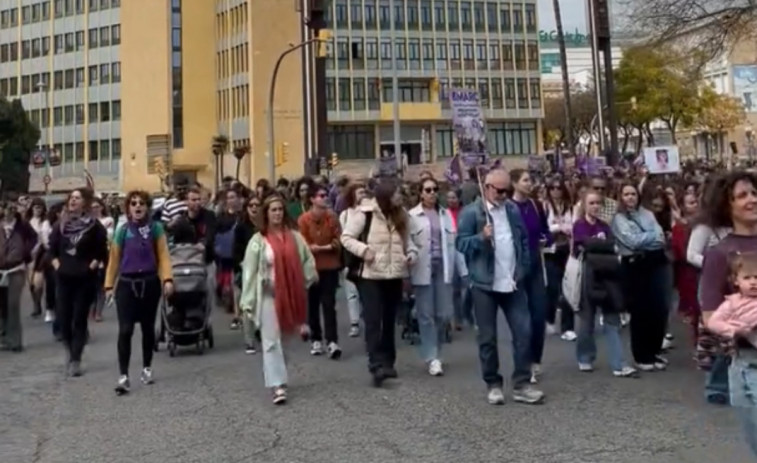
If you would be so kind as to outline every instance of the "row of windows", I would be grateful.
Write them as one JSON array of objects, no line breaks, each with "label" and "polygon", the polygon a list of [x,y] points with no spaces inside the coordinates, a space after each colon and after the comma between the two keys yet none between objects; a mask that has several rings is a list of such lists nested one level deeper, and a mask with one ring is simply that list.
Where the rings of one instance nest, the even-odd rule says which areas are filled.
[{"label": "row of windows", "polygon": [[[457,29],[463,31],[471,31],[496,33],[513,31],[533,33],[537,32],[536,4],[532,3],[526,4],[490,1],[490,2],[462,0],[433,1],[429,0],[395,0],[394,11],[395,28],[402,30],[409,29],[438,30]],[[334,0],[332,8],[327,9],[327,23],[339,28],[365,29],[372,28],[386,30],[391,28],[391,17],[390,0]]]},{"label": "row of windows", "polygon": [[361,70],[392,69],[392,52],[396,54],[397,70],[474,70],[539,70],[539,45],[537,41],[508,40],[438,39],[428,38],[396,39],[393,48],[391,39],[366,38],[338,38],[336,44],[336,53],[327,62],[327,69],[340,69]]},{"label": "row of windows", "polygon": [[172,15],[171,20],[172,44],[172,122],[173,148],[182,148],[184,144],[183,104],[182,57],[182,33],[181,0],[171,0]]},{"label": "row of windows", "polygon": [[[529,155],[538,153],[536,133],[536,124],[532,122],[501,122],[487,124],[487,131],[486,142],[490,156],[515,155]],[[451,157],[454,153],[454,130],[449,127],[442,128],[436,127],[436,146],[432,143],[432,149],[438,158]]]},{"label": "row of windows", "polygon": [[[18,26],[19,22],[24,25],[50,20],[50,1],[44,1],[34,4],[25,6],[21,8],[13,8],[0,11],[0,28],[4,29]],[[86,0],[54,0],[54,17],[59,18],[77,15],[85,13]],[[121,0],[88,0],[88,11],[92,12],[120,7]]]},{"label": "row of windows", "polygon": [[62,143],[57,143],[53,144],[54,149],[61,154],[63,164],[83,163],[85,159],[85,147],[88,148],[88,153],[89,161],[109,161],[111,160],[116,161],[121,159],[121,139],[117,139],[92,140],[88,142]]},{"label": "row of windows", "polygon": [[[541,109],[541,84],[539,78],[449,79],[439,79],[440,88],[439,99],[444,109],[449,108],[448,93],[449,88],[472,88],[478,90],[482,108],[487,109]],[[381,102],[394,102],[391,83],[374,79],[327,78],[326,83],[326,100],[328,111],[338,110],[342,111],[379,110]],[[433,102],[430,86],[425,82],[399,82],[398,87],[398,102]]]},{"label": "row of windows", "polygon": [[249,22],[248,11],[248,4],[246,2],[216,15],[216,25],[215,29],[217,34],[217,39],[220,39],[227,35],[234,35],[245,31]]},{"label": "row of windows", "polygon": [[249,101],[250,101],[249,85],[241,85],[230,89],[218,90],[216,100],[216,114],[218,120],[228,120],[243,117],[248,117],[250,113]]},{"label": "row of windows", "polygon": [[[51,49],[51,37],[38,38],[0,45],[0,63],[13,62],[19,59],[28,59],[49,56]],[[88,40],[89,49],[121,44],[120,24],[98,28],[89,29]],[[72,32],[53,36],[54,54],[61,54],[84,50],[86,46],[85,41],[85,31]]]},{"label": "row of windows", "polygon": [[[120,62],[115,62],[85,67],[57,71],[53,73],[42,73],[23,75],[19,78],[15,77],[0,79],[0,95],[11,97],[45,91],[49,89],[58,90],[80,88],[121,82],[121,67]],[[50,84],[52,74],[52,89]]]},{"label": "row of windows", "polygon": [[221,51],[216,54],[216,73],[218,79],[223,79],[241,73],[246,73],[250,71],[249,52],[249,46],[247,42]]},{"label": "row of windows", "polygon": [[[28,109],[27,113],[32,121],[40,127],[45,128],[52,126],[56,127],[76,125],[83,125],[87,119],[91,123],[117,121],[121,120],[121,100],[115,100],[113,101],[105,101],[97,103],[81,104],[58,106],[53,107],[51,112],[50,108],[34,109]],[[89,114],[84,114],[86,109]]]},{"label": "row of windows", "polygon": [[[487,133],[486,140],[490,156],[533,154],[537,153],[536,122],[496,122],[487,124]],[[329,152],[335,152],[343,159],[375,159],[376,139],[374,126],[368,125],[329,125],[328,132]],[[436,127],[436,136],[431,141],[431,149],[437,158],[451,157],[454,152],[454,131],[450,126]]]}]

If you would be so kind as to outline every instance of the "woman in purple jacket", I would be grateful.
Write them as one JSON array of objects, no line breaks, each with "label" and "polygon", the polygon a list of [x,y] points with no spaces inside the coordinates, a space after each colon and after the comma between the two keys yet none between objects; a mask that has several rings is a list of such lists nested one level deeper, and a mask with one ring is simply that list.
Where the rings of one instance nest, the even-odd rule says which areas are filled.
[{"label": "woman in purple jacket", "polygon": [[542,248],[552,244],[552,237],[549,231],[546,214],[540,204],[531,197],[533,190],[533,184],[528,171],[521,169],[514,169],[509,173],[513,188],[512,200],[518,207],[527,230],[528,237],[531,267],[524,281],[531,321],[532,330],[531,337],[532,361],[532,373],[531,382],[536,383],[541,371],[541,362],[543,354],[546,331],[547,303]]},{"label": "woman in purple jacket", "polygon": [[578,211],[579,217],[573,227],[572,256],[583,255],[582,289],[581,301],[578,313],[578,333],[576,352],[579,370],[583,372],[593,372],[597,351],[594,333],[595,321],[598,309],[602,311],[610,366],[614,377],[637,377],[637,371],[624,363],[620,330],[621,326],[620,315],[622,308],[620,288],[617,281],[618,277],[619,262],[614,250],[611,227],[598,218],[600,213],[602,199],[598,194],[591,192],[585,195]]}]

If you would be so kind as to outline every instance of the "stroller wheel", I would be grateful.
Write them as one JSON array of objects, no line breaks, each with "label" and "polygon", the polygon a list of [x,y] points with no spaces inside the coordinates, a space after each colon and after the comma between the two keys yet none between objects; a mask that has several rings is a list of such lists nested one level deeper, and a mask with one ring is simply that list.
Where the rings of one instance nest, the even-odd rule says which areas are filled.
[{"label": "stroller wheel", "polygon": [[198,341],[196,345],[198,355],[203,355],[205,346],[204,343],[204,339],[203,341],[202,339]]},{"label": "stroller wheel", "polygon": [[211,326],[208,326],[207,330],[206,331],[206,337],[207,345],[209,349],[213,349],[214,347],[214,336],[213,331]]},{"label": "stroller wheel", "polygon": [[169,356],[172,357],[174,357],[176,353],[176,346],[174,342],[169,342],[167,347],[168,347]]}]

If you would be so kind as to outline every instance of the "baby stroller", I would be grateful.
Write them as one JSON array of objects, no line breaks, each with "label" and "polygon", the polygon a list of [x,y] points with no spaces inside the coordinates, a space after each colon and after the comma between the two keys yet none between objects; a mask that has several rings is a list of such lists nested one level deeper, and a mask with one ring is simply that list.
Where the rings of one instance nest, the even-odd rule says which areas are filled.
[{"label": "baby stroller", "polygon": [[[164,339],[170,356],[175,356],[177,346],[196,346],[197,353],[202,355],[206,347],[212,349],[214,345],[213,331],[210,323],[211,295],[208,289],[208,274],[204,259],[204,246],[197,244],[183,244],[175,246],[171,251],[173,274],[174,293],[169,297],[163,299],[161,303],[161,332],[157,339]],[[156,352],[158,347],[156,342]]]}]

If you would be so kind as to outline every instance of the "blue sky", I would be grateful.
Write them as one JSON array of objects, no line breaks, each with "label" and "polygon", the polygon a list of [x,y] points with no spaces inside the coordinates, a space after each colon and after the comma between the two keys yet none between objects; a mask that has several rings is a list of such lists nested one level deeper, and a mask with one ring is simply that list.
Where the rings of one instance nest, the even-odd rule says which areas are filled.
[{"label": "blue sky", "polygon": [[[586,0],[560,0],[562,19],[566,31],[573,32],[578,28],[580,32],[585,33],[588,29],[587,25]],[[554,15],[552,5],[552,0],[538,0],[539,29],[549,31],[555,29]],[[610,0],[611,9],[616,11],[620,8],[616,5],[613,9],[612,0]],[[618,20],[617,16],[612,19]]]}]

